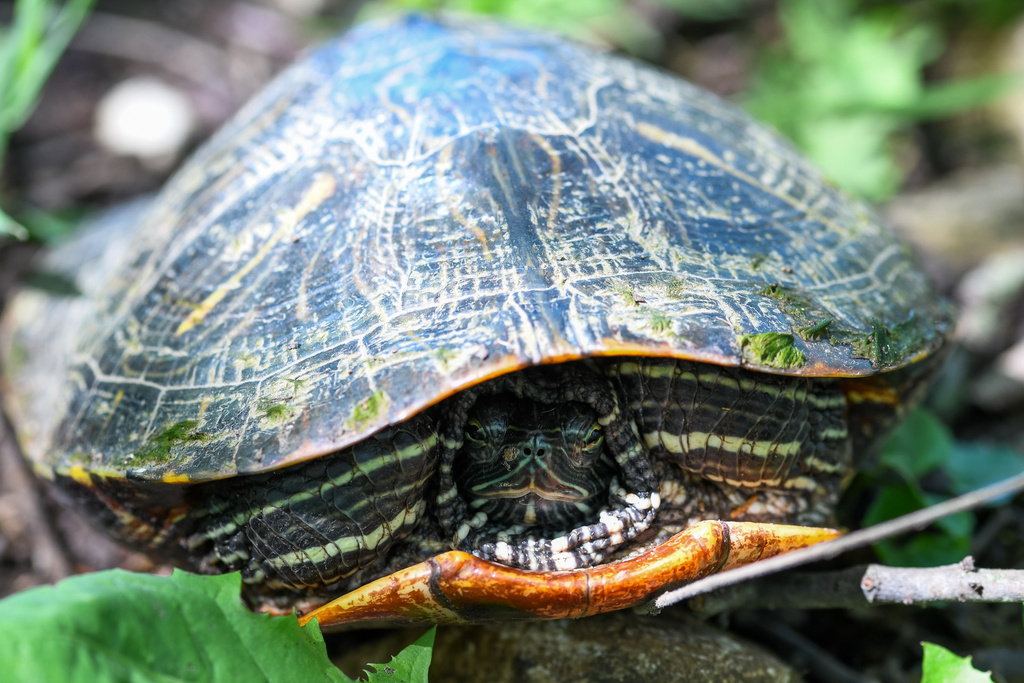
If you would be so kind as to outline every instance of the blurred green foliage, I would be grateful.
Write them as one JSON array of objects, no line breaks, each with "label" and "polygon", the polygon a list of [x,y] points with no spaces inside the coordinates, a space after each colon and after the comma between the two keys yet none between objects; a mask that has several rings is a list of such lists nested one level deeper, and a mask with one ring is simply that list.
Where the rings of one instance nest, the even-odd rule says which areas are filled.
[{"label": "blurred green foliage", "polygon": [[[444,10],[488,15],[576,35],[585,31],[590,23],[603,17],[628,16],[628,21],[637,21],[643,16],[636,3],[625,0],[508,0],[387,0],[386,4],[397,10],[414,11],[431,11]],[[653,4],[658,5],[692,19],[703,21],[714,21],[740,17],[750,4],[752,0],[653,0]],[[615,35],[614,25],[610,25],[613,31],[611,38]]]},{"label": "blurred green foliage", "polygon": [[997,76],[926,86],[922,69],[941,55],[945,43],[938,23],[918,19],[907,4],[856,2],[852,0],[781,0],[777,15],[784,38],[779,44],[765,49],[757,60],[745,105],[754,115],[776,126],[814,160],[827,176],[850,193],[878,202],[898,191],[906,170],[900,166],[896,135],[916,120],[945,116],[977,106],[1006,92],[1015,83],[1009,76]]},{"label": "blurred green foliage", "polygon": [[656,11],[642,11],[637,3],[624,0],[385,0],[376,7],[388,11],[449,11],[494,16],[517,24],[555,31],[582,41],[611,44],[634,55],[655,59],[663,46],[662,34],[656,24],[659,6],[665,14],[672,13],[698,21],[717,21],[741,17],[752,0],[652,0],[647,9]]},{"label": "blurred green foliage", "polygon": [[[34,109],[43,86],[76,31],[94,4],[94,0],[69,0],[63,4],[47,0],[15,0],[13,23],[0,31],[0,162],[2,162],[10,135],[24,124]],[[23,239],[29,237],[30,231],[0,210],[0,235],[9,234]]]},{"label": "blurred green foliage", "polygon": [[[862,520],[863,527],[876,524],[1024,472],[1024,455],[1007,446],[955,440],[949,428],[930,413],[919,410],[912,412],[884,446],[874,471],[861,475],[883,483]],[[975,512],[962,512],[938,520],[931,529],[915,534],[906,542],[891,538],[876,545],[875,549],[883,563],[898,566],[934,566],[958,562],[971,552],[971,543],[976,521]],[[930,490],[926,490],[921,482],[928,482]]]},{"label": "blurred green foliage", "polygon": [[1001,26],[1010,22],[1024,13],[1024,4],[1017,0],[930,0],[927,4],[936,4],[940,10],[951,10],[950,21],[955,21],[964,17],[968,17],[971,24],[986,27]]},{"label": "blurred green foliage", "polygon": [[506,0],[386,0],[376,7],[389,11],[449,11],[493,16],[521,25],[550,30],[587,42],[611,42],[631,52],[650,55],[661,46],[660,36],[652,26],[623,0]]}]

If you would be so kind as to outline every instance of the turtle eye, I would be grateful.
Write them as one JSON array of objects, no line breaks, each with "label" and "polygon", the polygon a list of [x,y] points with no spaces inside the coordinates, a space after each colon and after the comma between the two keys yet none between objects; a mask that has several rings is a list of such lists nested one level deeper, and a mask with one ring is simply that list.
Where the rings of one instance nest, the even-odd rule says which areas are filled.
[{"label": "turtle eye", "polygon": [[477,444],[482,444],[486,439],[486,433],[481,423],[474,419],[470,419],[467,423],[464,432],[464,437],[472,443]]},{"label": "turtle eye", "polygon": [[602,454],[602,447],[604,437],[600,425],[595,424],[586,431],[581,433],[575,449],[573,460],[577,467],[586,468],[592,467]]}]

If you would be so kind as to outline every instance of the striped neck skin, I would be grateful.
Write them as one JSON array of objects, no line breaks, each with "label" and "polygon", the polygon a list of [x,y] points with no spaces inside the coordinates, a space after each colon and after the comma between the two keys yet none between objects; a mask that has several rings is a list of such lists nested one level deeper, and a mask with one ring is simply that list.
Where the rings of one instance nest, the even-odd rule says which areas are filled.
[{"label": "striped neck skin", "polygon": [[470,411],[464,431],[464,444],[454,463],[456,482],[472,516],[483,512],[491,529],[519,532],[526,529],[568,530],[581,521],[594,518],[608,502],[608,484],[617,466],[606,454],[602,429],[593,410],[583,403],[569,402],[550,406],[509,394],[498,394],[481,398]]}]

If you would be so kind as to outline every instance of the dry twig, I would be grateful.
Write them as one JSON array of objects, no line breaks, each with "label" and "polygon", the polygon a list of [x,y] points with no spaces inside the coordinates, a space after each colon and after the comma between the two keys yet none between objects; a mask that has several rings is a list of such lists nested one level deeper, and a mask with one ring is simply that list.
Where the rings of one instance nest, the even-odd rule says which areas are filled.
[{"label": "dry twig", "polygon": [[910,568],[888,567],[875,564],[858,566],[839,571],[783,574],[731,586],[691,598],[688,604],[691,609],[705,618],[736,609],[776,609],[784,607],[802,609],[854,608],[876,603],[925,605],[936,602],[1024,602],[1024,570],[975,569],[972,558],[968,557],[960,563],[930,568]]},{"label": "dry twig", "polygon": [[[844,552],[875,543],[885,538],[922,528],[944,516],[978,507],[989,501],[1024,490],[1024,473],[1018,475],[967,494],[881,524],[851,533],[841,538],[710,576],[659,596],[649,607],[655,612],[682,601],[699,595],[816,561],[834,558]],[[1014,590],[1020,591],[1020,578],[1010,578],[1018,588],[1007,588],[1012,594]],[[990,589],[997,595],[1002,589],[993,585]],[[802,585],[792,593],[805,592],[806,586]],[[997,577],[986,574],[986,580],[991,581]],[[800,606],[788,600],[786,606]],[[1006,579],[999,569],[1000,573],[1000,582]],[[1024,599],[1022,594],[1017,600]]]}]

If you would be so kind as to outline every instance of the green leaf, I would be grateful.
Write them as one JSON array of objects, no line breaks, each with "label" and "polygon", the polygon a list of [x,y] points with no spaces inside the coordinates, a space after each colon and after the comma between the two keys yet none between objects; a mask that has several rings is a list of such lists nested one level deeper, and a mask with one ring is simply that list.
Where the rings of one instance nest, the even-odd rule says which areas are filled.
[{"label": "green leaf", "polygon": [[369,683],[427,683],[429,670],[436,631],[436,627],[432,627],[418,639],[393,658],[389,664],[371,664],[375,671],[366,671]]},{"label": "green leaf", "polygon": [[905,118],[926,119],[947,116],[986,104],[1024,86],[1024,77],[1020,74],[992,74],[933,85],[924,90],[917,99],[893,110]]},{"label": "green leaf", "polygon": [[954,441],[950,430],[932,414],[923,410],[916,410],[909,413],[906,419],[894,432],[883,448],[880,457],[880,463],[898,472],[909,482],[945,464],[952,458],[954,451]]},{"label": "green leaf", "polygon": [[971,656],[961,657],[938,645],[923,641],[922,646],[924,651],[921,683],[992,683],[991,673],[978,671],[971,664]]},{"label": "green leaf", "polygon": [[[970,552],[970,544],[976,518],[969,512],[962,512],[939,519],[933,527],[904,540],[888,539],[875,544],[874,548],[882,563],[898,566],[936,566],[957,562]],[[871,504],[863,519],[863,525],[868,526],[901,516],[942,500],[940,496],[924,494],[914,485],[905,485],[883,487]]]},{"label": "green leaf", "polygon": [[[934,522],[934,526],[949,536],[952,542],[963,548],[963,553],[949,561],[959,561],[967,551],[976,525],[976,517],[973,511],[963,511],[942,517]],[[926,506],[934,505],[949,499],[947,496],[925,493],[924,497]]]},{"label": "green leaf", "polygon": [[[875,476],[882,475],[888,469],[899,474],[903,484],[882,486],[861,521],[866,526],[876,524],[943,501],[954,495],[960,495],[1024,472],[1024,455],[1009,447],[955,441],[948,427],[927,411],[917,410],[910,413],[904,423],[897,428],[883,448],[879,458],[880,471]],[[908,540],[889,540],[877,543],[874,550],[885,563],[907,566],[932,566],[957,562],[969,553],[976,520],[974,512],[966,511],[938,519],[930,529]],[[919,481],[921,477],[934,473],[942,474],[928,478],[928,485],[941,487],[938,492],[924,492]],[[1005,504],[1006,499],[992,504]]]},{"label": "green leaf", "polygon": [[58,212],[42,211],[37,209],[30,208],[18,212],[20,222],[31,239],[41,242],[48,243],[56,242],[72,233],[77,226],[81,224],[85,217],[85,213],[81,210],[73,209]]},{"label": "green leaf", "polygon": [[[7,235],[19,240],[25,240],[29,238],[29,233],[26,228],[9,216],[9,215],[0,208],[0,236]],[[1,161],[4,149],[3,145],[0,145],[0,159]]]},{"label": "green leaf", "polygon": [[25,284],[30,287],[56,296],[65,296],[70,297],[79,296],[82,294],[74,280],[74,279],[57,272],[38,270],[29,275]]},{"label": "green leaf", "polygon": [[177,571],[169,578],[115,570],[74,577],[53,586],[32,589],[0,601],[0,669],[10,683],[46,681],[219,681],[223,680],[312,681],[348,681],[327,658],[323,640],[315,622],[301,629],[296,618],[254,614],[242,605],[239,595],[241,581],[238,573],[210,578]]},{"label": "green leaf", "polygon": [[[1024,469],[1024,454],[1008,446],[971,442],[957,442],[944,469],[950,480],[952,491],[958,495],[966,493],[1021,473]],[[993,501],[992,505],[1002,505],[1009,501],[1009,497]]]},{"label": "green leaf", "polygon": [[892,566],[913,567],[934,567],[951,564],[961,561],[966,555],[970,554],[970,538],[924,532],[911,538],[904,545],[891,540],[882,541],[875,545],[874,549],[882,563]]},{"label": "green leaf", "polygon": [[12,132],[21,126],[33,110],[43,85],[81,23],[92,7],[94,0],[70,0],[62,5],[45,0],[19,0],[15,4],[12,28],[3,35],[3,42],[0,47],[0,128],[6,133]]},{"label": "green leaf", "polygon": [[857,195],[869,199],[882,199],[896,193],[902,180],[902,172],[890,153],[890,140],[898,127],[891,117],[874,115],[824,115],[815,120],[803,122],[798,141],[804,150],[817,161],[820,168],[831,181]]},{"label": "green leaf", "polygon": [[917,510],[923,507],[924,502],[920,493],[916,488],[906,485],[888,486],[881,488],[866,512],[862,520],[862,526],[871,526]]}]

